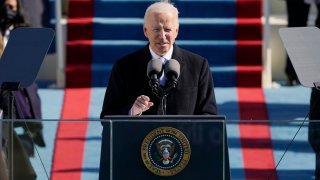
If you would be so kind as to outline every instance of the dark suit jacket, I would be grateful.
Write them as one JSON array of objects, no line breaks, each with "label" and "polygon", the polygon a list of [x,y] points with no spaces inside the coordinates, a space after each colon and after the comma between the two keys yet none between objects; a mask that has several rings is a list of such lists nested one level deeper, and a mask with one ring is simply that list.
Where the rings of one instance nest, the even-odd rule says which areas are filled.
[{"label": "dark suit jacket", "polygon": [[[309,119],[310,121],[308,125],[309,129],[308,134],[308,139],[314,151],[318,153],[320,152],[320,121],[319,123],[320,117],[320,110],[319,112],[320,106],[320,91],[314,88],[312,88],[310,102],[310,110]],[[313,120],[318,120],[316,121]]]},{"label": "dark suit jacket", "polygon": [[309,142],[313,149],[316,155],[316,161],[315,159],[316,164],[315,173],[315,179],[318,180],[320,179],[320,121],[319,123],[320,117],[320,110],[319,112],[320,106],[320,90],[315,89],[317,88],[312,88],[310,101],[310,105],[309,120],[310,120],[308,124],[308,138]]},{"label": "dark suit jacket", "polygon": [[[180,75],[177,83],[177,87],[167,96],[167,104],[166,109],[167,115],[199,115],[208,114],[213,115],[217,114],[217,110],[212,75],[207,61],[205,58],[174,45],[172,58],[177,60],[180,64]],[[148,95],[154,104],[155,105],[142,114],[149,115],[156,115],[159,104],[159,98],[153,94],[149,85],[149,80],[147,76],[147,66],[149,61],[152,57],[149,50],[149,44],[147,46],[122,58],[115,63],[110,77],[108,86],[106,91],[102,110],[100,118],[106,115],[128,115],[129,111],[137,97],[141,95]]]}]

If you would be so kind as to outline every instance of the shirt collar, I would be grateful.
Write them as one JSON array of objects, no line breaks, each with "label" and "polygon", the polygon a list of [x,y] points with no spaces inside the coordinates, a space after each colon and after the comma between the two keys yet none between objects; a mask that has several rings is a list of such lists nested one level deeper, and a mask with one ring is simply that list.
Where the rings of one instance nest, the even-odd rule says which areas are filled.
[{"label": "shirt collar", "polygon": [[[173,46],[171,46],[171,47],[167,53],[163,56],[162,57],[163,57],[167,60],[173,59],[172,58],[173,50]],[[155,53],[151,48],[149,45],[150,54],[151,52],[152,59],[159,59],[160,57],[160,56]]]}]

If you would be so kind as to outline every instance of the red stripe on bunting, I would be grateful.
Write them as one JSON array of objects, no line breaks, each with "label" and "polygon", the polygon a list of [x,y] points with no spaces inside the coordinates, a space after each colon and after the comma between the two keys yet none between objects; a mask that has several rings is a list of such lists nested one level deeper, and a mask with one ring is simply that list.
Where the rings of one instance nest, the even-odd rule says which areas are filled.
[{"label": "red stripe on bunting", "polygon": [[87,131],[90,100],[91,90],[90,88],[84,88],[80,89],[65,89],[64,101],[61,118],[62,119],[59,123],[57,132],[56,137],[54,151],[52,167],[51,178],[49,179],[56,180],[80,180],[81,176],[83,160],[85,143],[86,135]]},{"label": "red stripe on bunting", "polygon": [[69,0],[68,3],[67,35],[66,54],[66,66],[65,70],[66,82],[66,87],[68,88],[91,87],[92,81],[92,71],[91,67],[92,63],[92,56],[93,52],[92,47],[94,35],[93,23],[94,11],[94,0]]},{"label": "red stripe on bunting", "polygon": [[264,97],[263,89],[259,87],[257,88],[237,88],[239,105],[240,119],[243,120],[252,120],[252,123],[241,123],[241,120],[239,126],[240,130],[240,141],[242,146],[242,150],[245,172],[246,179],[264,179],[262,178],[273,180],[277,179],[276,173],[274,170],[275,164],[272,146],[270,129],[269,127],[269,123],[263,123],[255,121],[257,120],[268,120],[267,110]]},{"label": "red stripe on bunting", "polygon": [[262,87],[262,39],[262,24],[261,20],[262,16],[262,10],[263,0],[237,0],[237,29],[236,33],[237,41],[237,87],[240,117],[240,120],[252,120],[252,123],[240,123],[239,127],[244,166],[244,171],[246,179],[277,179],[277,175],[274,170],[275,164],[273,153],[269,123],[259,123],[255,120],[268,120],[267,110]]}]

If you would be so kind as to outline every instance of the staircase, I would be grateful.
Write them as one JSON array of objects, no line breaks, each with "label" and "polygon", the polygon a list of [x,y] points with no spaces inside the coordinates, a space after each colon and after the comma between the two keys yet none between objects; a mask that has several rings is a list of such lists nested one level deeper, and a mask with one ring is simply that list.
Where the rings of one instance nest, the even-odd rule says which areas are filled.
[{"label": "staircase", "polygon": [[[216,88],[217,87],[261,87],[262,81],[262,24],[261,20],[262,14],[262,0],[172,0],[180,12],[180,29],[176,44],[180,46],[203,56],[207,58],[211,67]],[[66,87],[106,87],[108,82],[110,72],[113,64],[116,60],[125,55],[146,45],[147,41],[143,33],[143,18],[145,10],[149,5],[156,1],[140,0],[69,0],[67,40],[66,49],[67,47],[66,64]]]}]

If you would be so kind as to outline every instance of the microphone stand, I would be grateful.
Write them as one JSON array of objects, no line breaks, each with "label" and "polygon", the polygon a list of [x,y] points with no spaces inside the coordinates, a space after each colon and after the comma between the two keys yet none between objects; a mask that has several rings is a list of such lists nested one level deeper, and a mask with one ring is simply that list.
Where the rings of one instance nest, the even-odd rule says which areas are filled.
[{"label": "microphone stand", "polygon": [[166,100],[167,94],[163,93],[162,94],[159,98],[160,98],[160,105],[158,110],[158,114],[161,115],[166,115]]},{"label": "microphone stand", "polygon": [[164,87],[159,84],[159,79],[157,78],[150,78],[149,85],[151,88],[153,93],[159,98],[160,102],[160,103],[157,114],[160,115],[166,115],[166,99],[169,93],[176,87],[177,83],[177,79],[175,78],[173,78],[167,81]]},{"label": "microphone stand", "polygon": [[160,98],[159,96],[160,101],[160,105],[158,110],[158,114],[161,115],[166,115],[166,99],[168,95],[176,86],[176,81],[169,81],[164,88],[164,90],[161,86],[158,88],[161,88],[161,93],[162,91]]},{"label": "microphone stand", "polygon": [[149,84],[150,88],[151,86],[152,91],[160,100],[160,105],[158,110],[158,114],[160,115],[164,115],[167,113],[165,112],[166,106],[166,96],[168,96],[164,93],[164,89],[159,84],[159,80],[157,79],[150,79]]},{"label": "microphone stand", "polygon": [[151,88],[153,93],[159,98],[161,97],[163,89],[162,91],[162,89],[159,84],[159,80],[157,79],[150,79],[149,84],[149,85]]}]

